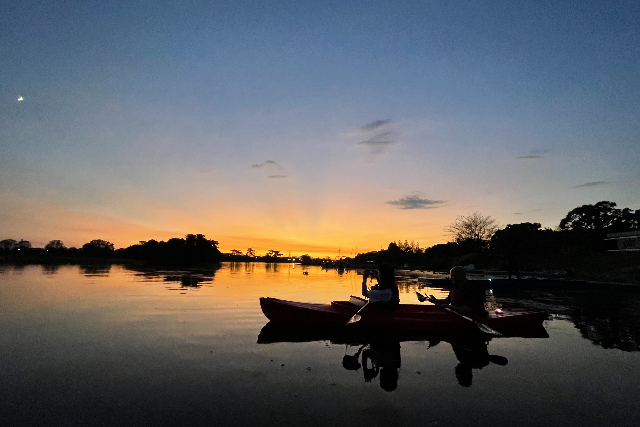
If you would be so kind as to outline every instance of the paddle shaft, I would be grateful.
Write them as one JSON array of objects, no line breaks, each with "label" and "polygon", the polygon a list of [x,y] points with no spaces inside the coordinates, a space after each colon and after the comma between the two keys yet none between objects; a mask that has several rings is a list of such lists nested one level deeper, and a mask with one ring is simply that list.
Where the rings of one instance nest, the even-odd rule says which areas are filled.
[{"label": "paddle shaft", "polygon": [[[435,305],[450,313],[454,314],[463,318],[468,321],[472,322],[483,332],[492,335],[501,336],[502,334],[486,325],[475,320],[448,307],[440,306],[436,304]],[[419,297],[423,297],[426,301],[428,299],[421,294],[417,292],[416,293]]]},{"label": "paddle shaft", "polygon": [[358,322],[361,318],[362,317],[358,314],[369,304],[370,300],[367,300],[367,302],[352,316],[346,324],[349,324]]}]

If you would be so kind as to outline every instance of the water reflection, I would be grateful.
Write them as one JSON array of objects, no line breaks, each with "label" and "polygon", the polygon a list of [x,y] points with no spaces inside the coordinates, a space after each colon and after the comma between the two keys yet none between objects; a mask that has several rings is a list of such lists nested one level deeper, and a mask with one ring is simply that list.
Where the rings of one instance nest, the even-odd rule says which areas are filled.
[{"label": "water reflection", "polygon": [[130,266],[126,266],[126,269],[134,272],[134,276],[143,281],[150,282],[154,282],[161,281],[165,283],[179,283],[182,288],[187,288],[198,289],[204,284],[213,282],[217,271],[221,266],[217,264],[205,268],[182,270],[160,270],[149,268]]},{"label": "water reflection", "polygon": [[43,275],[48,276],[52,276],[56,274],[60,268],[60,264],[47,264],[41,266],[42,272]]},{"label": "water reflection", "polygon": [[79,267],[81,275],[91,277],[104,277],[108,276],[111,270],[112,266],[111,264],[91,263],[81,264],[80,263]]},{"label": "water reflection", "polygon": [[507,307],[514,306],[529,308],[541,309],[555,315],[570,319],[583,337],[596,345],[606,349],[618,349],[624,351],[640,351],[640,292],[634,287],[619,287],[603,285],[600,289],[531,289],[527,290],[517,289],[500,289],[499,293],[501,302]]},{"label": "water reflection", "polygon": [[[377,379],[381,388],[389,392],[397,389],[400,376],[402,342],[428,342],[427,350],[444,343],[450,345],[457,360],[452,366],[458,384],[464,387],[470,387],[473,383],[473,371],[482,369],[490,365],[505,366],[508,362],[506,357],[490,354],[488,348],[492,338],[481,334],[459,333],[434,333],[430,332],[392,333],[379,334],[373,331],[351,328],[324,328],[313,326],[303,326],[272,322],[268,322],[262,329],[256,341],[260,344],[269,344],[285,342],[292,343],[327,341],[333,344],[346,345],[346,350],[342,360],[342,367],[349,371],[362,371],[364,382],[373,382]],[[537,334],[528,333],[527,338],[547,338],[548,334],[542,327]],[[433,353],[424,352],[425,358]],[[358,349],[351,355],[353,347]],[[509,338],[499,338],[504,341]]]}]

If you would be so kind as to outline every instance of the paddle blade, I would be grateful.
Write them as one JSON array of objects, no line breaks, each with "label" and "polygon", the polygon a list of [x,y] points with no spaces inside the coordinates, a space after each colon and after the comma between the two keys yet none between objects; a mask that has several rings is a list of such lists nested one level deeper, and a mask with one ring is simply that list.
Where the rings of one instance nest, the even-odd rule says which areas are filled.
[{"label": "paddle blade", "polygon": [[347,323],[348,324],[356,323],[357,322],[361,320],[361,316],[359,314],[355,314]]},{"label": "paddle blade", "polygon": [[483,332],[490,335],[500,336],[503,335],[499,332],[489,327],[488,326],[478,322],[475,322],[479,329]]},{"label": "paddle blade", "polygon": [[495,355],[490,355],[489,357],[489,361],[492,363],[502,366],[503,366],[507,365],[508,361],[506,357]]}]

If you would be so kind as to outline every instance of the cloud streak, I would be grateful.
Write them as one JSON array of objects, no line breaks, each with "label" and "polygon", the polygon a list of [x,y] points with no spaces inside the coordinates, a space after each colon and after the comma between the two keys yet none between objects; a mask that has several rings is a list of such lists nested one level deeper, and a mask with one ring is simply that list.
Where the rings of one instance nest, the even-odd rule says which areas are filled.
[{"label": "cloud streak", "polygon": [[267,178],[272,179],[278,179],[287,178],[287,175],[270,175],[268,176],[267,177]]},{"label": "cloud streak", "polygon": [[283,167],[273,160],[267,160],[259,164],[255,164],[251,165],[251,168],[255,169],[262,168],[270,168],[283,169]]},{"label": "cloud streak", "polygon": [[605,181],[596,181],[594,182],[590,182],[575,186],[572,188],[580,188],[597,186],[606,185],[609,183]]},{"label": "cloud streak", "polygon": [[400,198],[400,199],[388,201],[385,203],[395,206],[399,209],[407,210],[410,209],[431,209],[439,207],[447,201],[435,200],[423,198],[418,195],[408,195]]},{"label": "cloud streak", "polygon": [[392,121],[388,119],[385,120],[378,120],[360,127],[361,134],[362,133],[368,134],[367,139],[359,141],[354,145],[359,146],[364,146],[370,149],[371,153],[375,155],[380,154],[386,151],[388,147],[396,143],[396,141],[392,139],[396,133],[392,130],[388,130],[384,128]]},{"label": "cloud streak", "polygon": [[539,155],[528,155],[526,156],[521,156],[515,157],[515,159],[524,160],[540,159],[544,158],[543,156]]},{"label": "cloud streak", "polygon": [[391,123],[391,119],[387,119],[385,120],[377,120],[373,122],[360,127],[361,132],[370,132]]}]

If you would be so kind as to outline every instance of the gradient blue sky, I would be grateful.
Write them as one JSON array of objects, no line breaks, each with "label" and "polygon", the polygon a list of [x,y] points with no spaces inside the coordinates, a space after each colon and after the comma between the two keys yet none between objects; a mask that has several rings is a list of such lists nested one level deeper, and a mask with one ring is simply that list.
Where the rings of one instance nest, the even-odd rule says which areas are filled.
[{"label": "gradient blue sky", "polygon": [[636,1],[368,1],[364,2],[210,1],[192,2],[0,1],[0,238],[25,238],[38,246],[56,238],[78,246],[96,237],[111,240],[117,247],[152,238],[163,239],[197,231],[220,241],[222,250],[254,248],[320,254],[378,249],[392,240],[413,239],[426,246],[447,241],[442,229],[458,216],[478,211],[495,217],[500,225],[529,221],[553,228],[573,207],[608,199],[623,207],[640,209],[640,4]]}]

